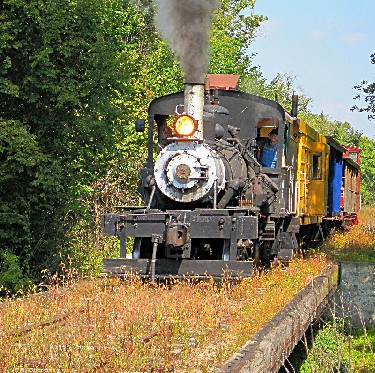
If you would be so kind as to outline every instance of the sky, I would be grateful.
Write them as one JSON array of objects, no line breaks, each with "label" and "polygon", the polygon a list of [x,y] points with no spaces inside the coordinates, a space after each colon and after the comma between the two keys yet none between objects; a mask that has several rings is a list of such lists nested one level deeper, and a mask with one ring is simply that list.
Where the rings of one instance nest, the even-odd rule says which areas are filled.
[{"label": "sky", "polygon": [[268,20],[263,23],[257,37],[251,46],[249,53],[257,53],[252,62],[260,66],[264,77],[270,80],[279,73],[293,75],[296,79],[296,85],[301,87],[306,95],[312,98],[313,102],[310,107],[311,111],[317,114],[324,113],[334,120],[345,121],[349,122],[355,130],[362,132],[366,137],[375,138],[375,120],[369,121],[366,113],[351,112],[350,108],[357,102],[353,99],[357,92],[352,87],[364,80],[375,81],[375,66],[370,61],[370,55],[375,52],[375,0],[256,0],[253,13],[267,16]]}]

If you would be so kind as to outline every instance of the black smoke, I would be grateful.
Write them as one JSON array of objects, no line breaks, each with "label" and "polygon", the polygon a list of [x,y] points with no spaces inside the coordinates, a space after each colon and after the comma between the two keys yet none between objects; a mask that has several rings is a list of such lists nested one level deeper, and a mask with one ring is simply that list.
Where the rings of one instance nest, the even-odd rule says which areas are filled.
[{"label": "black smoke", "polygon": [[155,18],[156,25],[161,30],[163,35],[168,41],[172,49],[176,52],[180,59],[180,63],[186,77],[186,81],[192,83],[203,83],[208,68],[209,58],[209,41],[213,11],[217,8],[218,0],[155,0],[157,7],[157,12]]}]

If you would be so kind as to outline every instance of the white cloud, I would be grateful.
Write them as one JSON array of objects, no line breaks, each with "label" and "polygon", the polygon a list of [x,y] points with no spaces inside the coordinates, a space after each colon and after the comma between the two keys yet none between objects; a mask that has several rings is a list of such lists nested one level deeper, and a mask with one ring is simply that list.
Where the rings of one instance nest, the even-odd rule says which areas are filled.
[{"label": "white cloud", "polygon": [[316,30],[311,30],[308,35],[309,35],[310,39],[317,40],[325,39],[327,37],[328,33],[327,31],[320,30],[318,29],[314,29]]},{"label": "white cloud", "polygon": [[362,41],[367,39],[367,34],[362,32],[356,32],[354,33],[348,34],[343,36],[342,39],[344,41],[348,43],[354,43]]}]

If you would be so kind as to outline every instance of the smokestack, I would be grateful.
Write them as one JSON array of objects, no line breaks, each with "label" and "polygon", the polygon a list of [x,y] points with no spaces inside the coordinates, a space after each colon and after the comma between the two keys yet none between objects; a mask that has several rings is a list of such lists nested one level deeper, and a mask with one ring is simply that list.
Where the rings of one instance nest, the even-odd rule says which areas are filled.
[{"label": "smokestack", "polygon": [[203,138],[203,118],[204,96],[204,91],[205,83],[185,83],[184,98],[184,111],[189,115],[193,117],[198,123],[198,130],[194,136],[194,137],[199,138]]}]

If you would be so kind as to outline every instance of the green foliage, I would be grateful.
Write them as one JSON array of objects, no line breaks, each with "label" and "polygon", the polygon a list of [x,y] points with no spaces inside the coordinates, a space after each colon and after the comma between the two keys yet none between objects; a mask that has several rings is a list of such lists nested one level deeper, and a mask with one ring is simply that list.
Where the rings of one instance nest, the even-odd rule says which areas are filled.
[{"label": "green foliage", "polygon": [[288,74],[280,75],[282,74],[277,74],[277,76],[268,83],[262,76],[255,77],[247,76],[242,83],[242,88],[247,92],[265,97],[271,100],[276,100],[287,112],[291,112],[292,101],[291,98],[294,93],[298,94],[299,100],[298,113],[299,117],[304,117],[310,113],[309,109],[312,99],[306,95],[301,87],[297,85],[296,78]]},{"label": "green foliage", "polygon": [[364,136],[360,138],[359,145],[361,149],[361,180],[362,178],[361,190],[362,202],[368,205],[375,206],[375,148],[375,140],[371,139]]},{"label": "green foliage", "polygon": [[350,358],[354,367],[356,371],[365,372],[371,372],[375,371],[374,351],[375,349],[375,327],[370,327],[372,328],[354,330],[347,346],[347,353],[350,354]]},{"label": "green foliage", "polygon": [[[355,97],[354,99],[362,101],[363,100],[362,104],[354,105],[352,110],[356,110],[360,112],[365,112],[369,113],[368,116],[369,119],[375,119],[375,82],[370,83],[369,81],[365,80],[359,84],[354,87],[359,93]],[[371,64],[375,64],[375,52],[370,56],[371,60]]]},{"label": "green foliage", "polygon": [[314,340],[313,348],[308,356],[307,361],[301,366],[300,372],[346,372],[347,363],[345,359],[344,361],[341,354],[343,347],[343,342],[339,331],[337,330],[338,326],[336,323],[331,324],[327,323]]},{"label": "green foliage", "polygon": [[9,252],[0,252],[0,285],[1,283],[0,291],[0,295],[7,292],[11,292],[14,293],[29,285],[30,281],[29,279],[25,277],[24,272],[21,268],[19,260],[17,256]]},{"label": "green foliage", "polygon": [[299,370],[304,373],[313,372],[373,372],[375,368],[375,363],[373,358],[373,354],[375,346],[375,328],[352,330],[348,327],[346,320],[338,318],[336,318],[331,322],[326,323],[322,329],[317,333],[312,347],[308,352],[308,357]]},{"label": "green foliage", "polygon": [[[358,131],[355,130],[350,123],[346,122],[340,122],[337,121],[333,122],[335,130],[333,135],[341,144],[360,147],[361,137],[362,139],[362,133]],[[332,122],[333,121],[328,122],[331,124]]]},{"label": "green foliage", "polygon": [[342,122],[334,120],[327,115],[323,113],[319,114],[315,114],[309,111],[306,113],[302,114],[303,119],[308,123],[315,129],[326,136],[330,136],[335,138],[338,142],[344,145],[356,146],[356,147],[360,146],[360,142],[363,135],[362,133],[354,129],[352,125],[348,122]]},{"label": "green foliage", "polygon": [[56,213],[59,209],[58,202],[63,190],[61,181],[55,171],[57,167],[53,160],[41,152],[36,136],[29,133],[28,129],[18,121],[0,121],[0,234],[1,250],[7,259],[12,257],[7,255],[14,255],[18,258],[21,268],[26,277],[35,274],[30,268],[33,261],[35,271],[39,268],[39,264],[45,259],[46,252],[53,240],[49,232],[51,231],[58,236],[59,222],[54,219]]},{"label": "green foliage", "polygon": [[221,6],[216,10],[213,25],[211,40],[212,51],[211,49],[210,73],[227,74],[239,74],[243,78],[248,76],[257,77],[261,75],[257,67],[251,66],[251,55],[248,54],[248,49],[252,41],[255,37],[256,30],[265,19],[263,16],[252,14],[246,16],[244,12],[254,8],[255,0],[242,0],[238,1],[228,0],[221,0]]},{"label": "green foliage", "polygon": [[[109,167],[114,167],[117,162],[125,166],[121,169],[133,175],[137,172],[139,158],[143,154],[138,150],[141,139],[126,135],[132,127],[133,117],[128,113],[139,113],[149,101],[149,97],[144,98],[135,82],[143,65],[143,44],[149,45],[148,39],[157,38],[152,32],[144,33],[145,22],[150,13],[147,8],[138,7],[134,2],[125,2],[118,0],[78,0],[48,1],[4,0],[0,12],[0,114],[2,128],[0,154],[2,158],[0,220],[1,249],[13,253],[19,258],[22,271],[27,275],[32,268],[33,275],[38,276],[41,269],[58,267],[58,250],[69,250],[69,245],[62,245],[66,239],[66,232],[80,219],[91,220],[90,200],[94,193],[92,183],[108,175]],[[135,180],[133,176],[123,175],[123,179]]]}]

